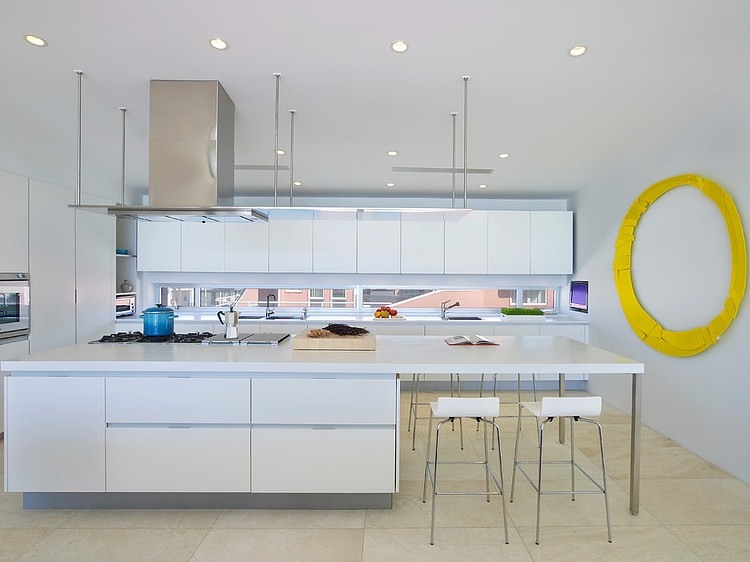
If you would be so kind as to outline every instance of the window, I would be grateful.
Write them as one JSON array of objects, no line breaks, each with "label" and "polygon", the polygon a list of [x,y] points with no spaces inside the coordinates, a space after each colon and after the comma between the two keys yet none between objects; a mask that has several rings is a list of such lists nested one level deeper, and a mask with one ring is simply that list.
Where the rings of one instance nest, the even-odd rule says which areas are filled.
[{"label": "window", "polygon": [[556,311],[558,288],[476,288],[468,289],[452,288],[448,289],[407,287],[361,287],[357,286],[325,288],[319,287],[304,288],[240,287],[185,287],[159,286],[158,290],[162,304],[180,307],[220,308],[235,304],[236,308],[265,307],[268,298],[274,307],[322,309],[345,309],[367,313],[382,306],[389,306],[399,309],[424,309],[433,312],[439,310],[442,303],[447,301],[451,304],[459,302],[461,308],[494,311],[504,307],[515,307],[538,308],[548,311]]}]

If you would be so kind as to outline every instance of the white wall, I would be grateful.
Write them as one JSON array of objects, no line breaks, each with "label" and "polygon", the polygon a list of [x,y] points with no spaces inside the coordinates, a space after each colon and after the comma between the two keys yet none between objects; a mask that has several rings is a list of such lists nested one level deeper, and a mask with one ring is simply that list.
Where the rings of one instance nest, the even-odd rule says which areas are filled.
[{"label": "white wall", "polygon": [[[575,278],[590,280],[590,343],[645,362],[643,422],[750,484],[750,449],[740,437],[750,433],[746,402],[750,394],[750,304],[747,294],[736,318],[716,344],[695,357],[679,358],[662,355],[637,339],[623,315],[615,289],[612,267],[614,245],[620,222],[636,196],[652,184],[669,177],[687,173],[701,175],[719,183],[731,195],[739,211],[746,232],[750,231],[750,104],[750,78],[697,108],[672,130],[655,139],[644,139],[644,144],[609,171],[575,195],[570,205],[575,214]],[[655,203],[643,216],[637,230],[633,254],[633,266],[637,293],[643,306],[665,327],[677,330],[704,325],[721,310],[728,282],[730,262],[727,237],[720,214],[707,199],[696,196],[697,191],[681,187]],[[629,407],[629,376],[612,378],[594,377],[589,383],[591,390],[627,412]],[[685,297],[693,299],[687,306]]]}]

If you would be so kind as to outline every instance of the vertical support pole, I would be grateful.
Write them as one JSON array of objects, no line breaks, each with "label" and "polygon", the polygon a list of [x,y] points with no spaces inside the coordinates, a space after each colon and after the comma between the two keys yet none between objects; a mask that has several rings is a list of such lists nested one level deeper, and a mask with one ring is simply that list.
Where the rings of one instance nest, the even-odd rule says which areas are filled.
[{"label": "vertical support pole", "polygon": [[295,118],[296,110],[293,109],[289,110],[290,116],[290,134],[289,157],[289,174],[290,196],[290,207],[294,206],[293,200],[294,196],[294,145],[295,123]]},{"label": "vertical support pole", "polygon": [[468,208],[468,165],[467,161],[468,149],[468,86],[469,76],[463,76],[464,84],[464,105],[463,128],[463,149],[464,171],[464,203],[463,207],[464,209]]},{"label": "vertical support pole", "polygon": [[278,140],[279,134],[279,116],[280,94],[280,73],[274,73],[276,86],[275,91],[275,120],[274,137],[275,141],[274,150],[274,164],[273,187],[274,208],[278,206],[278,182],[279,160],[279,156],[278,152],[279,148]]},{"label": "vertical support pole", "polygon": [[639,511],[640,479],[641,424],[642,398],[642,374],[632,373],[631,419],[631,440],[630,463],[630,510],[633,515],[637,515]]}]

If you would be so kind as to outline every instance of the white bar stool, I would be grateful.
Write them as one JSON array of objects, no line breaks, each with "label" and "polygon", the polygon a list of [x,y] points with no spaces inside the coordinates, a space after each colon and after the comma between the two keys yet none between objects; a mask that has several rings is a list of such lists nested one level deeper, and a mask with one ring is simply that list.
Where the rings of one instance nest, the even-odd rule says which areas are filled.
[{"label": "white bar stool", "polygon": [[[431,480],[432,488],[431,527],[430,544],[434,544],[434,527],[435,523],[436,495],[485,495],[488,503],[491,495],[501,495],[505,543],[508,544],[508,532],[502,466],[502,457],[500,443],[500,433],[499,426],[492,420],[499,415],[499,401],[498,397],[484,398],[463,398],[439,397],[437,402],[430,403],[431,411],[429,422],[422,501],[426,504],[427,477]],[[470,461],[439,461],[439,445],[440,431],[444,424],[464,417],[473,418],[485,424],[484,440],[484,460]],[[485,490],[474,492],[441,492],[437,490],[438,467],[442,464],[474,464],[483,465],[485,474]],[[489,425],[494,429],[493,438],[497,438],[498,469],[499,475],[496,475],[489,463],[487,436],[486,430]],[[430,460],[430,450],[433,418],[445,418],[437,423],[435,434],[435,443],[434,460]],[[490,480],[492,480],[496,489],[490,491]]]},{"label": "white bar stool", "polygon": [[[412,381],[410,393],[409,416],[407,424],[407,431],[412,432],[412,442],[411,451],[415,450],[417,419],[424,419],[428,417],[419,415],[419,410],[420,406],[425,407],[430,405],[430,402],[419,402],[419,389],[420,381],[425,381],[426,373],[412,373]],[[450,373],[450,396],[454,397],[454,375],[458,384],[458,398],[461,394],[460,387],[460,379],[458,374]],[[460,437],[460,449],[464,449],[463,441],[462,422],[459,420],[461,432]]]},{"label": "white bar stool", "polygon": [[[539,545],[541,496],[551,494],[571,494],[571,500],[575,501],[575,494],[603,494],[604,498],[607,526],[608,542],[612,542],[606,480],[606,470],[602,426],[597,422],[583,416],[600,416],[602,405],[601,397],[543,397],[541,402],[524,402],[519,405],[510,500],[513,503],[516,473],[517,467],[537,493],[536,520],[536,534],[535,543]],[[602,479],[600,484],[591,476],[574,460],[574,423],[579,421],[594,424],[598,429],[601,458]],[[547,423],[553,421],[555,417],[570,418],[570,461],[543,461],[544,429]],[[537,436],[538,442],[538,460],[518,460],[518,451],[520,432],[521,412],[524,408],[539,420],[542,419]],[[571,472],[571,490],[542,490],[542,467],[549,464],[569,464]],[[575,481],[576,469],[588,479],[596,488],[592,490],[576,490]],[[536,482],[524,469],[523,465],[534,464],[537,468]]]}]

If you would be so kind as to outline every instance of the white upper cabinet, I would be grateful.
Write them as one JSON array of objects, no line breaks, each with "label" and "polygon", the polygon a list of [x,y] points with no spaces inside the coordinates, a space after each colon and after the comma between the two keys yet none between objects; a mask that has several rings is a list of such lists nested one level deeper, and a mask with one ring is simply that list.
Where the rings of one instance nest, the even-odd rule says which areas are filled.
[{"label": "white upper cabinet", "polygon": [[461,212],[445,212],[445,274],[486,274],[488,249],[487,211],[474,211]]},{"label": "white upper cabinet", "polygon": [[313,273],[356,273],[357,261],[357,222],[356,211],[316,211],[313,217]]},{"label": "white upper cabinet", "polygon": [[181,271],[181,223],[177,221],[139,221],[138,225],[137,248],[137,267],[139,271]]},{"label": "white upper cabinet", "polygon": [[488,248],[487,265],[489,274],[528,274],[530,270],[530,213],[526,211],[490,211],[488,215]]},{"label": "white upper cabinet", "polygon": [[181,270],[192,272],[224,272],[225,235],[223,222],[181,222]]},{"label": "white upper cabinet", "polygon": [[269,266],[268,248],[269,232],[268,222],[262,221],[246,222],[225,222],[225,238],[224,271],[231,272],[268,272]]},{"label": "white upper cabinet", "polygon": [[573,274],[573,215],[571,211],[531,211],[530,216],[531,233],[530,240],[531,274]]},{"label": "white upper cabinet", "polygon": [[359,211],[357,224],[358,234],[357,273],[399,273],[401,265],[401,217],[400,213],[395,212]]},{"label": "white upper cabinet", "polygon": [[0,271],[11,273],[29,273],[29,201],[28,178],[9,173],[0,171],[0,193],[3,199],[3,216],[0,222]]},{"label": "white upper cabinet", "polygon": [[421,273],[425,274],[436,273],[440,274],[444,272],[445,227],[443,212],[426,212],[424,213],[404,213],[401,217],[401,273]]},{"label": "white upper cabinet", "polygon": [[269,271],[281,273],[308,273],[313,271],[313,216],[311,211],[299,210],[269,210]]}]

